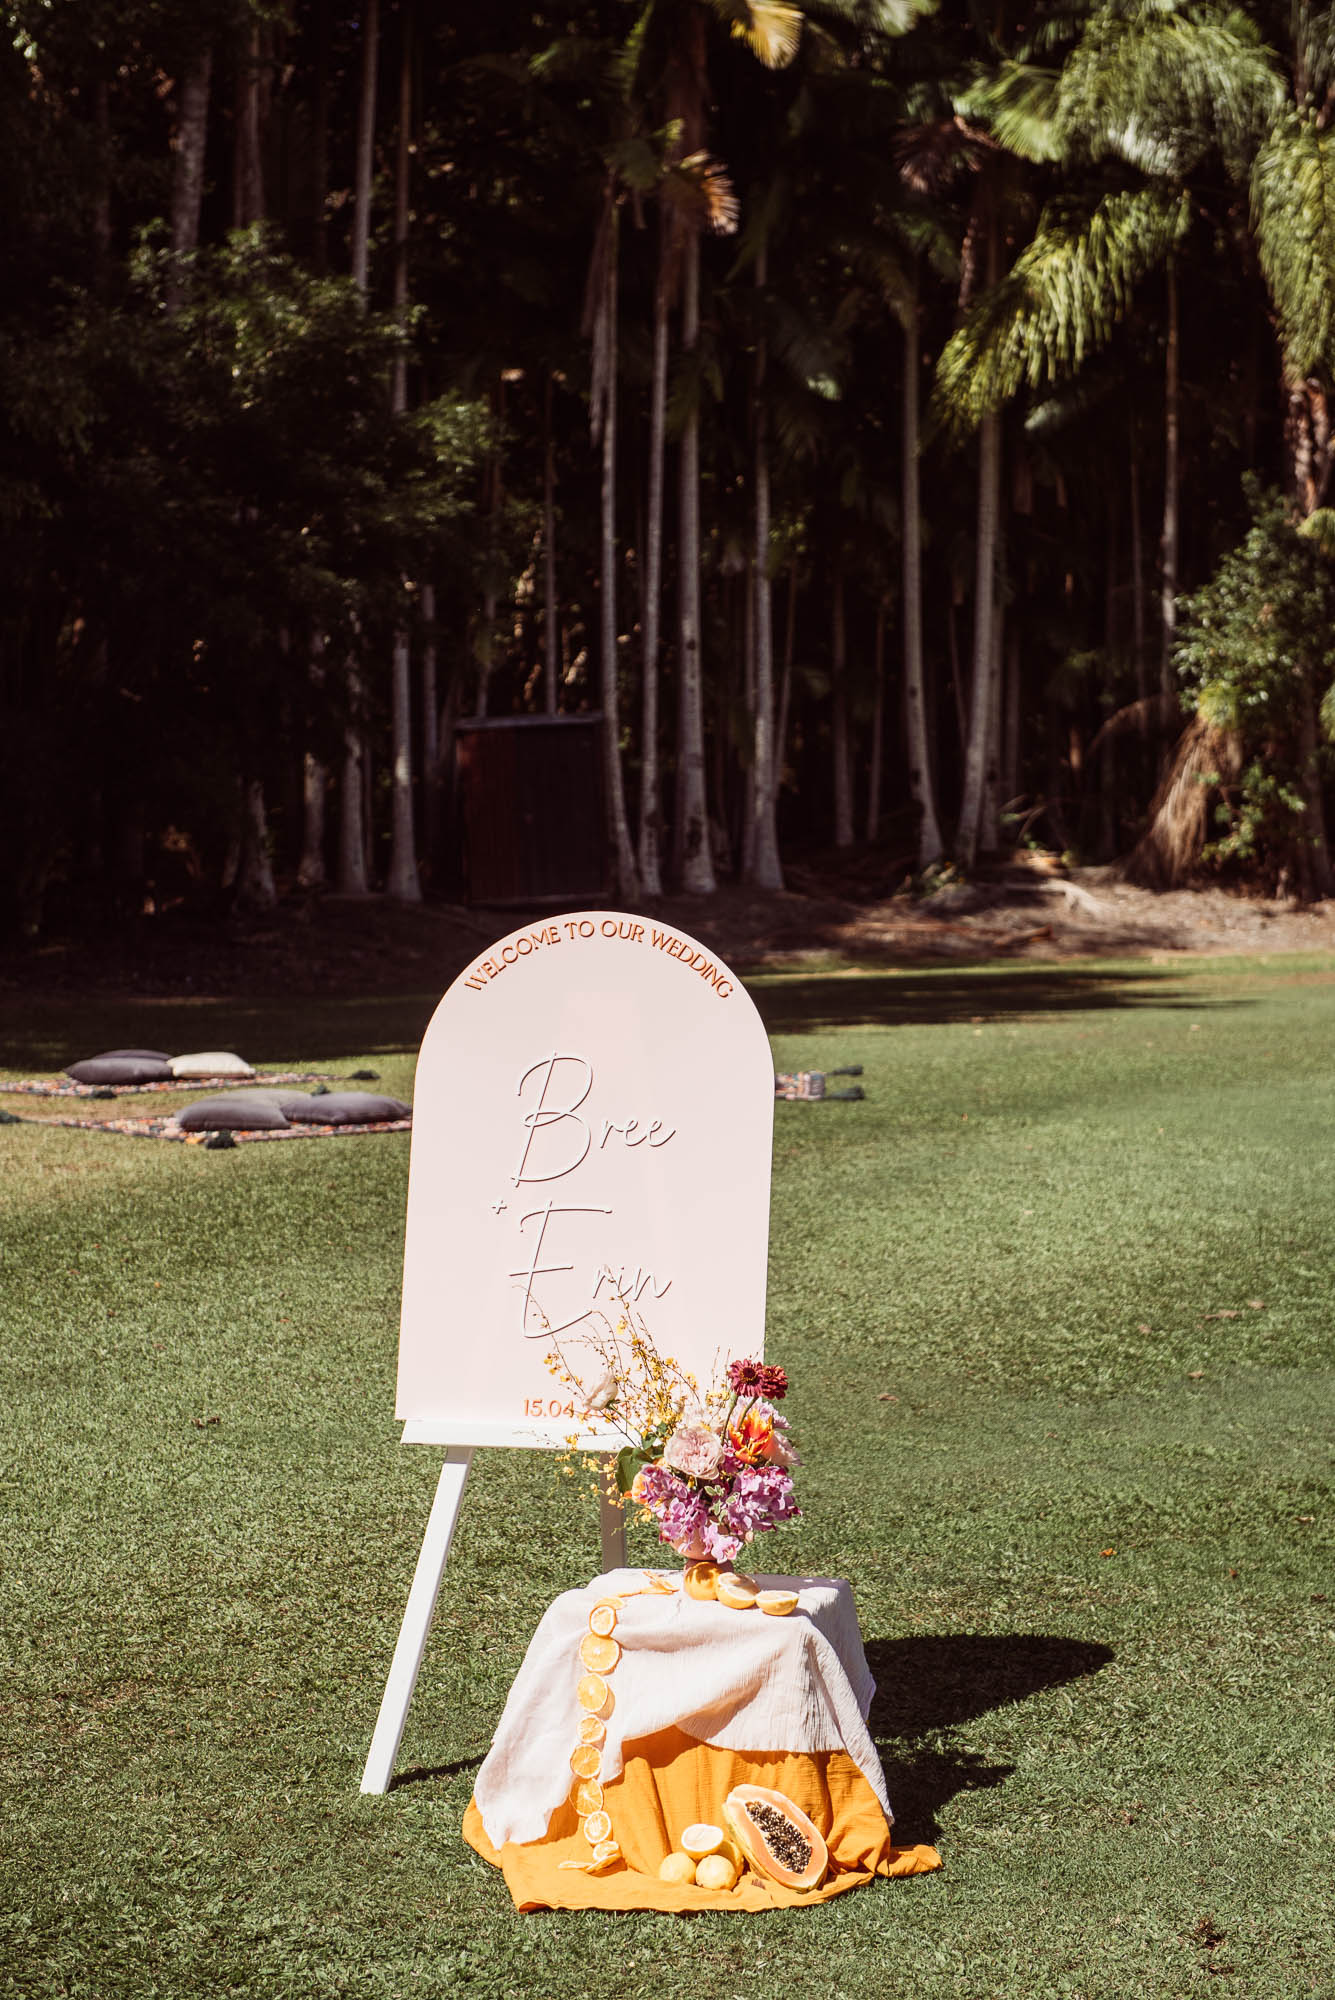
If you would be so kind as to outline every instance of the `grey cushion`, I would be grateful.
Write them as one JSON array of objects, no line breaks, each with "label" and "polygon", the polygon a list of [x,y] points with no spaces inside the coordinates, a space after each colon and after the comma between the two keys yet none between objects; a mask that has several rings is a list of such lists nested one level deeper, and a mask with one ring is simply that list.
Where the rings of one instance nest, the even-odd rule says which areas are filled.
[{"label": "grey cushion", "polygon": [[178,1114],[178,1122],[182,1129],[189,1131],[237,1130],[274,1130],[286,1128],[289,1122],[280,1108],[267,1097],[257,1094],[236,1092],[195,1101]]},{"label": "grey cushion", "polygon": [[300,1099],[295,1109],[292,1102],[285,1100],[284,1107],[290,1122],[342,1125],[399,1120],[410,1116],[410,1107],[395,1099],[364,1092],[330,1093]]},{"label": "grey cushion", "polygon": [[108,1085],[141,1083],[173,1080],[168,1057],[160,1052],[141,1050],[115,1050],[69,1065],[64,1074],[79,1083]]}]

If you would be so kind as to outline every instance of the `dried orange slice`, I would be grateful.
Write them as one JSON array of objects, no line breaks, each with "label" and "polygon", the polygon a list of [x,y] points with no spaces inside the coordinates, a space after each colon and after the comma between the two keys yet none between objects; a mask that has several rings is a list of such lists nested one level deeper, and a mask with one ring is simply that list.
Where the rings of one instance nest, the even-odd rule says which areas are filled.
[{"label": "dried orange slice", "polygon": [[622,1853],[616,1840],[608,1839],[597,1843],[594,1849],[592,1861],[587,1872],[599,1872],[613,1862],[620,1859]]},{"label": "dried orange slice", "polygon": [[572,1799],[577,1815],[581,1818],[601,1810],[603,1806],[603,1790],[601,1784],[595,1779],[582,1779],[572,1789]]},{"label": "dried orange slice", "polygon": [[581,1718],[579,1730],[579,1742],[585,1745],[602,1745],[606,1736],[606,1727],[604,1722],[595,1715],[587,1714]]},{"label": "dried orange slice", "polygon": [[583,1831],[591,1846],[596,1848],[611,1837],[611,1817],[604,1811],[598,1810],[587,1816],[583,1823]]},{"label": "dried orange slice", "polygon": [[596,1779],[601,1766],[601,1752],[597,1746],[589,1745],[580,1745],[570,1754],[569,1766],[577,1779]]},{"label": "dried orange slice", "polygon": [[582,1662],[593,1673],[604,1674],[614,1669],[621,1655],[621,1647],[615,1639],[589,1631],[581,1642],[579,1650]]},{"label": "dried orange slice", "polygon": [[612,1601],[604,1600],[596,1603],[590,1614],[589,1625],[592,1632],[600,1636],[609,1636],[616,1626],[618,1614],[617,1607]]},{"label": "dried orange slice", "polygon": [[591,1671],[581,1678],[577,1687],[577,1697],[580,1707],[594,1714],[606,1713],[611,1691],[600,1675]]}]

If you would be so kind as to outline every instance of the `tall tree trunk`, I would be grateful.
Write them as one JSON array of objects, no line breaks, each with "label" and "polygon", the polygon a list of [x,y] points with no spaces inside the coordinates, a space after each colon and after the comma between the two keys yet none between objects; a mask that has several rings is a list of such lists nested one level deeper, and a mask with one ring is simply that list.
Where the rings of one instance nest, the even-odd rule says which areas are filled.
[{"label": "tall tree trunk", "polygon": [[330,85],[330,45],[329,0],[316,0],[315,47],[313,80],[312,175],[314,186],[314,204],[312,242],[312,263],[317,276],[325,276],[328,270],[328,140]]},{"label": "tall tree trunk", "polygon": [[[1000,846],[1000,788],[1001,732],[1003,705],[1004,635],[1004,599],[998,574],[996,595],[994,599],[991,633],[992,662],[989,677],[989,726],[985,758],[983,796],[979,824],[979,845],[984,852],[996,852]],[[998,532],[998,573],[1003,561],[1004,537]]]},{"label": "tall tree trunk", "polygon": [[1017,799],[1020,788],[1021,681],[1020,636],[1012,620],[1006,635],[1005,655],[1004,722],[1002,744],[1002,793],[1004,803]]},{"label": "tall tree trunk", "polygon": [[197,248],[203,194],[208,114],[213,56],[211,43],[198,51],[185,69],[180,84],[173,144],[173,162],[170,225],[173,258],[168,270],[166,293],[168,312],[178,310],[183,289],[179,259],[190,256]]},{"label": "tall tree trunk", "polygon": [[245,786],[239,869],[237,883],[237,903],[245,908],[260,911],[273,909],[278,901],[270,854],[263,784],[259,778],[251,778]]},{"label": "tall tree trunk", "polygon": [[[391,849],[387,889],[393,899],[414,904],[423,898],[416,864],[413,802],[411,651],[406,622],[395,632],[392,655],[391,715]],[[393,307],[402,322],[408,300],[408,247],[411,181],[413,86],[412,0],[400,0],[401,34],[399,108],[396,156],[393,289]],[[401,418],[407,407],[406,353],[400,348],[394,359],[391,390],[392,416]]]},{"label": "tall tree trunk", "polygon": [[993,643],[1001,469],[1001,418],[995,413],[984,418],[980,427],[973,653],[968,736],[965,758],[964,789],[955,844],[956,859],[966,871],[975,865],[982,828],[984,797],[994,733],[996,655]]},{"label": "tall tree trunk", "polygon": [[877,603],[874,644],[874,694],[866,828],[866,838],[869,845],[876,841],[880,831],[885,707],[885,649],[886,599],[882,594]]},{"label": "tall tree trunk", "polygon": [[350,711],[345,727],[343,771],[340,792],[339,892],[345,896],[364,896],[368,893],[367,830],[363,808],[366,753],[365,733],[359,711],[361,690],[360,676],[354,659],[348,661],[346,672]]},{"label": "tall tree trunk", "polygon": [[[328,774],[325,764],[311,751],[307,749],[303,762],[303,842],[297,877],[298,886],[307,889],[323,887],[327,881],[324,855],[325,809]],[[323,634],[316,633],[311,636],[307,675],[314,706],[323,699],[324,670],[323,665]]]},{"label": "tall tree trunk", "polygon": [[1320,773],[1316,705],[1311,682],[1304,675],[1299,692],[1299,778],[1305,806],[1305,824],[1298,844],[1306,894],[1314,898],[1330,897],[1333,884]]},{"label": "tall tree trunk", "polygon": [[854,845],[853,799],[846,672],[847,662],[845,599],[845,583],[842,563],[837,561],[832,582],[831,672],[832,706],[831,710],[834,812],[834,846],[841,849]]},{"label": "tall tree trunk", "polygon": [[496,441],[486,460],[483,477],[484,498],[488,521],[488,537],[483,585],[482,625],[479,650],[477,686],[474,713],[479,718],[486,716],[491,673],[494,664],[498,594],[497,583],[500,529],[504,497],[500,438],[505,422],[506,384],[502,374],[494,391]]},{"label": "tall tree trunk", "polygon": [[[758,341],[755,362],[755,443],[753,588],[754,710],[750,797],[752,812],[748,879],[761,889],[775,891],[784,888],[777,833],[774,704],[773,592],[770,568],[771,509],[768,414],[765,392],[768,347],[763,337]],[[758,290],[767,284],[766,252],[763,245],[756,259],[755,280]]]},{"label": "tall tree trunk", "polygon": [[111,276],[112,228],[111,187],[113,148],[109,82],[105,75],[98,75],[93,84],[93,117],[96,145],[95,178],[91,220],[94,260],[94,282],[98,293],[106,293]]},{"label": "tall tree trunk", "polygon": [[[687,417],[679,452],[679,721],[675,849],[680,886],[688,894],[712,894],[716,890],[706,798],[701,639],[699,443],[699,411],[693,405]],[[700,255],[699,230],[688,224],[683,249],[682,351],[688,362],[698,346]]]},{"label": "tall tree trunk", "polygon": [[252,20],[244,39],[237,66],[233,161],[232,224],[234,228],[244,228],[262,218],[266,212],[262,165],[261,124],[261,72],[263,60],[263,31],[258,20]]},{"label": "tall tree trunk", "polygon": [[798,564],[795,556],[789,564],[788,595],[785,625],[784,652],[777,718],[774,737],[773,784],[777,816],[777,801],[784,771],[794,665],[798,587]]},{"label": "tall tree trunk", "polygon": [[351,254],[351,276],[364,298],[368,290],[369,270],[369,240],[374,151],[375,119],[378,78],[379,0],[364,0],[362,11],[362,60],[356,142]]},{"label": "tall tree trunk", "polygon": [[421,606],[423,628],[421,679],[422,707],[422,771],[424,794],[424,849],[429,871],[435,867],[440,833],[441,765],[440,742],[440,712],[438,682],[438,647],[436,627],[436,601],[434,585],[428,582],[421,586]]},{"label": "tall tree trunk", "polygon": [[[369,894],[371,833],[369,803],[370,750],[365,728],[360,667],[355,654],[347,664],[348,721],[345,726],[345,750],[341,794],[339,889],[343,895],[362,896]],[[369,278],[369,238],[372,191],[379,42],[379,0],[366,0],[362,12],[362,56],[355,157],[350,266],[352,280],[365,303]]]},{"label": "tall tree trunk", "polygon": [[1170,253],[1166,267],[1168,315],[1165,362],[1165,481],[1161,557],[1161,632],[1160,687],[1164,696],[1176,696],[1178,685],[1173,659],[1176,624],[1178,579],[1180,491],[1179,456],[1180,409],[1179,386],[1180,345],[1179,290],[1175,259]]},{"label": "tall tree trunk", "polygon": [[660,205],[659,261],[655,287],[650,412],[650,428],[644,586],[639,863],[645,896],[662,895],[661,839],[662,819],[659,760],[660,643],[664,515],[665,427],[669,345],[669,278],[673,223],[667,210]]},{"label": "tall tree trunk", "polygon": [[923,871],[941,858],[943,846],[937,812],[927,725],[923,659],[919,399],[919,337],[915,294],[914,307],[904,326],[902,509],[902,573],[905,709],[910,795],[917,810],[916,847],[918,869]]},{"label": "tall tree trunk", "polygon": [[1145,614],[1144,561],[1139,466],[1138,456],[1133,436],[1130,457],[1130,543],[1132,618],[1132,647],[1137,700],[1143,702],[1148,696]]},{"label": "tall tree trunk", "polygon": [[555,458],[552,420],[553,406],[553,378],[549,372],[545,381],[543,442],[544,449],[543,522],[544,582],[544,712],[550,715],[557,713],[558,699],[559,627],[555,533]]},{"label": "tall tree trunk", "polygon": [[609,239],[603,262],[602,325],[596,342],[599,358],[595,363],[595,420],[602,451],[600,502],[600,670],[605,782],[608,818],[618,892],[626,902],[639,898],[639,883],[626,810],[621,759],[618,687],[616,484],[618,334],[618,212],[612,205],[607,220]]}]

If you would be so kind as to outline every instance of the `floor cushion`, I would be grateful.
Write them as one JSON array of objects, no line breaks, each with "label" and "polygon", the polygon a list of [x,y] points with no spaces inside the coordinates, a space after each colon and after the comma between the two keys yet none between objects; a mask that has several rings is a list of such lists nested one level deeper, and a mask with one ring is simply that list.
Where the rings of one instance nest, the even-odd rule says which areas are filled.
[{"label": "floor cushion", "polygon": [[181,1129],[188,1131],[240,1130],[277,1130],[287,1127],[289,1122],[279,1105],[264,1095],[237,1092],[195,1101],[178,1114],[177,1122]]},{"label": "floor cushion", "polygon": [[394,1121],[410,1116],[410,1107],[398,1100],[365,1092],[327,1093],[306,1097],[296,1109],[285,1100],[284,1107],[289,1121],[327,1125],[342,1125]]},{"label": "floor cushion", "polygon": [[236,1054],[229,1052],[213,1051],[178,1055],[169,1059],[169,1067],[172,1075],[183,1079],[225,1077],[251,1078],[255,1073],[254,1069]]},{"label": "floor cushion", "polygon": [[95,1085],[111,1085],[170,1081],[172,1077],[168,1056],[160,1052],[143,1050],[114,1050],[74,1063],[66,1068],[65,1074],[76,1082]]}]

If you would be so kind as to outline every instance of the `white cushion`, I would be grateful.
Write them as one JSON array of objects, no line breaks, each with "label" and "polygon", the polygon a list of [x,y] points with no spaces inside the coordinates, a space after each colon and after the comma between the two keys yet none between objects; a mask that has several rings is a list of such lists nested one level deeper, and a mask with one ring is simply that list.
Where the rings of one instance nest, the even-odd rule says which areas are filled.
[{"label": "white cushion", "polygon": [[254,1069],[234,1053],[215,1051],[179,1055],[169,1059],[169,1066],[174,1078],[197,1078],[228,1077],[249,1078],[255,1075]]}]

